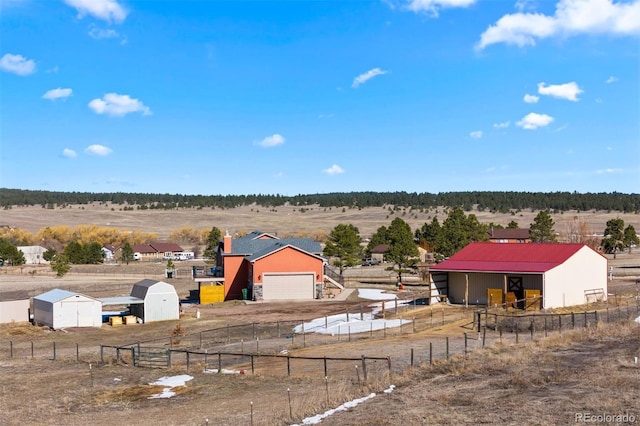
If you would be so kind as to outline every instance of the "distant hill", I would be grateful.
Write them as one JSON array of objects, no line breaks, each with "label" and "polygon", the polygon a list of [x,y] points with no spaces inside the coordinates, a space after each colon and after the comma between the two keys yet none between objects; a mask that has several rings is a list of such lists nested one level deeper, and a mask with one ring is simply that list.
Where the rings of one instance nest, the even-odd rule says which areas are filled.
[{"label": "distant hill", "polygon": [[574,210],[579,211],[616,211],[626,213],[640,213],[640,194],[608,193],[548,192],[515,192],[481,191],[432,193],[384,192],[353,192],[299,195],[293,196],[260,194],[240,195],[192,195],[180,194],[114,193],[62,192],[0,188],[0,207],[7,209],[13,206],[27,206],[40,205],[48,207],[63,206],[69,204],[109,203],[123,206],[131,210],[159,209],[168,210],[186,208],[217,208],[224,209],[250,205],[273,207],[288,205],[300,206],[341,207],[357,208],[391,206],[413,208],[431,208],[441,206],[449,207],[460,206],[467,211],[475,210],[504,213],[528,209],[541,210],[548,209],[554,212]]}]

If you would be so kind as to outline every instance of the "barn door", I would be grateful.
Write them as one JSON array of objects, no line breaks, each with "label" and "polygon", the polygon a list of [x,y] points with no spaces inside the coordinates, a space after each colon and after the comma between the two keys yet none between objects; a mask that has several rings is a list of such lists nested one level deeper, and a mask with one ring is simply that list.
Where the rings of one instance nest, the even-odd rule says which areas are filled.
[{"label": "barn door", "polygon": [[522,277],[517,277],[508,277],[508,291],[513,292],[517,300],[518,308],[524,309],[524,296],[523,281]]}]

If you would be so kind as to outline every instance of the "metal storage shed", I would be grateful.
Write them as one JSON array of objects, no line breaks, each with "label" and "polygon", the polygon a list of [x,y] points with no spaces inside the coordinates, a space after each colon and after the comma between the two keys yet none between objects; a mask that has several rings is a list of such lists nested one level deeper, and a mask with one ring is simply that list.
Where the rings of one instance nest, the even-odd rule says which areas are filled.
[{"label": "metal storage shed", "polygon": [[33,297],[34,321],[39,324],[48,326],[54,329],[68,328],[73,327],[102,327],[102,303],[97,299],[81,294],[59,289],[55,289]]},{"label": "metal storage shed", "polygon": [[134,284],[131,293],[131,297],[143,300],[143,303],[137,304],[132,304],[130,307],[131,314],[143,319],[144,323],[156,321],[179,319],[179,299],[175,288],[170,284],[160,281],[146,279]]},{"label": "metal storage shed", "polygon": [[0,323],[23,322],[29,322],[30,297],[26,291],[14,291],[12,292],[0,293]]}]

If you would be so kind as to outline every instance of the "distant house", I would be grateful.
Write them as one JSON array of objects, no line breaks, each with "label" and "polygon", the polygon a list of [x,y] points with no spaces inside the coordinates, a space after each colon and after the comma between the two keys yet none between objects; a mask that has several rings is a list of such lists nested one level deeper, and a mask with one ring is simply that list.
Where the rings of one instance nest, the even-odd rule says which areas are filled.
[{"label": "distant house", "polygon": [[607,258],[584,244],[537,243],[525,244],[497,244],[476,242],[468,245],[448,259],[430,268],[430,272],[433,282],[439,284],[439,288],[446,288],[446,293],[450,302],[458,304],[474,304],[486,305],[488,301],[488,290],[495,290],[499,294],[492,304],[502,304],[508,294],[513,294],[516,300],[524,300],[529,293],[541,298],[543,309],[578,305],[597,300],[606,300],[608,288],[607,277]]},{"label": "distant house", "polygon": [[121,256],[121,250],[122,250],[120,246],[109,245],[105,245],[101,248],[104,254],[104,261],[106,262],[110,262],[117,261]]},{"label": "distant house", "polygon": [[220,244],[217,256],[217,264],[223,266],[225,300],[247,298],[255,300],[311,300],[321,298],[323,293],[324,275],[324,258],[320,256],[322,251],[319,243],[307,238],[291,238],[281,239],[274,235],[258,231],[254,231],[242,237],[234,239],[227,233]]},{"label": "distant house", "polygon": [[29,321],[30,298],[27,292],[23,290],[16,291],[0,293],[0,323],[23,322]]},{"label": "distant house", "polygon": [[487,233],[488,238],[490,242],[497,243],[531,243],[530,230],[527,228],[509,228],[495,229],[491,228]]},{"label": "distant house", "polygon": [[156,261],[166,259],[173,258],[174,254],[182,253],[183,249],[177,244],[169,242],[153,242],[155,243],[135,245],[132,247],[134,254],[134,259],[141,261]]},{"label": "distant house", "polygon": [[25,260],[25,264],[29,265],[44,264],[49,264],[49,262],[45,260],[43,256],[47,249],[43,247],[39,246],[19,246],[18,249],[24,254]]},{"label": "distant house", "polygon": [[384,257],[389,248],[389,244],[380,244],[376,246],[371,250],[371,257],[380,261],[381,263],[385,261]]}]

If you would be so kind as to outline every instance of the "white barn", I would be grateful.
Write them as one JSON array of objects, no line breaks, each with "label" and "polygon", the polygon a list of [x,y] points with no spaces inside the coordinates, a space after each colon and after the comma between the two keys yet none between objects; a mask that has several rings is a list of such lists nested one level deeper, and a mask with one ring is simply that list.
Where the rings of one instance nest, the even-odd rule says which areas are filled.
[{"label": "white barn", "polygon": [[29,322],[30,298],[27,292],[23,290],[1,293],[0,294],[0,323],[25,322]]},{"label": "white barn", "polygon": [[141,318],[145,323],[154,321],[158,321],[179,319],[179,298],[175,289],[172,285],[162,281],[158,281],[149,279],[146,279],[134,284],[131,293],[132,298],[140,299],[144,302],[130,305],[131,314]]},{"label": "white barn", "polygon": [[18,246],[17,248],[24,254],[25,260],[25,265],[45,264],[49,264],[49,262],[45,260],[43,256],[47,249],[43,247],[39,246]]},{"label": "white barn", "polygon": [[97,299],[77,293],[59,289],[55,289],[33,297],[33,306],[34,322],[41,325],[45,325],[55,329],[78,327],[102,327],[102,303]]},{"label": "white barn", "polygon": [[434,283],[438,283],[438,288],[445,288],[449,302],[458,304],[487,305],[488,289],[503,289],[503,294],[514,293],[518,300],[523,300],[527,290],[539,291],[543,309],[580,305],[597,300],[606,300],[608,288],[607,275],[607,258],[584,244],[539,243],[515,244],[471,243],[448,259],[430,268],[430,274]]}]

